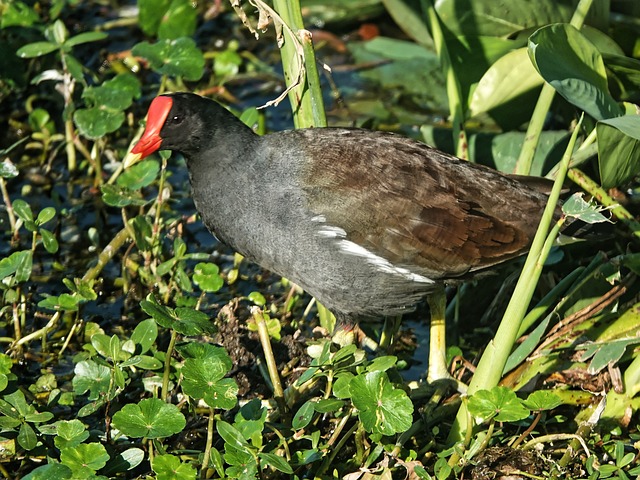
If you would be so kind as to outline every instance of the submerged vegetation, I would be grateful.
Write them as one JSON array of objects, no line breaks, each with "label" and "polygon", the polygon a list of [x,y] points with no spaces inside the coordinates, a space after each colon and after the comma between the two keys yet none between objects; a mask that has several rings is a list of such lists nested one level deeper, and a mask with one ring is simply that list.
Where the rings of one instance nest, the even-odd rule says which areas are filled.
[{"label": "submerged vegetation", "polygon": [[[368,478],[631,478],[639,475],[640,335],[638,186],[640,126],[640,4],[613,0],[514,0],[506,7],[492,0],[311,0],[298,2],[147,0],[124,4],[94,0],[0,1],[0,343],[0,477],[46,479],[139,478]],[[448,352],[452,375],[470,387],[463,395],[415,378],[424,370],[425,307],[398,324],[364,325],[369,347],[331,345],[332,316],[297,287],[246,262],[211,237],[194,214],[183,160],[161,154],[124,169],[126,154],[141,133],[147,105],[159,92],[191,90],[224,102],[256,131],[336,124],[400,131],[464,158],[508,172],[554,178],[554,195],[563,195],[563,218],[554,225],[551,205],[528,258],[507,265],[490,276],[451,291],[448,312],[455,338]],[[559,248],[555,240],[565,220],[594,224],[586,239]]]}]

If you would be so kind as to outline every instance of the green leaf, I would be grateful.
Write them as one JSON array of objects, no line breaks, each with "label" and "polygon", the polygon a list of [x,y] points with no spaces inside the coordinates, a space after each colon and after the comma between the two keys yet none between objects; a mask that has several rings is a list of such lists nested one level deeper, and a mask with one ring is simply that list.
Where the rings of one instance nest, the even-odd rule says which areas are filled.
[{"label": "green leaf", "polygon": [[35,222],[38,227],[42,226],[55,217],[56,212],[55,208],[51,207],[47,207],[40,211]]},{"label": "green leaf", "polygon": [[626,115],[619,117],[605,120],[598,122],[597,127],[599,169],[602,185],[606,189],[623,186],[637,175],[640,169],[640,115]]},{"label": "green leaf", "polygon": [[0,281],[10,276],[15,274],[14,283],[21,283],[27,281],[30,276],[32,268],[32,252],[28,250],[15,252],[9,256],[1,259],[0,262]]},{"label": "green leaf", "polygon": [[636,338],[623,338],[602,343],[598,342],[593,344],[590,353],[585,352],[582,357],[582,360],[586,360],[592,356],[588,369],[589,374],[595,375],[609,365],[615,365],[622,357],[629,346],[640,343],[640,340]]},{"label": "green leaf", "polygon": [[221,361],[216,358],[209,357],[204,359],[186,359],[181,372],[183,376],[182,386],[184,393],[195,399],[202,398],[210,407],[228,410],[234,407],[237,402],[238,387],[233,379],[225,379],[223,378],[229,371],[227,362]]},{"label": "green leaf", "polygon": [[74,36],[65,41],[64,44],[65,47],[72,47],[81,44],[103,40],[109,36],[104,32],[85,32]]},{"label": "green leaf", "polygon": [[508,53],[492,64],[479,81],[471,96],[469,104],[469,115],[473,116],[493,110],[510,102],[530,91],[543,85],[544,81],[532,64],[526,48],[519,48]]},{"label": "green leaf", "polygon": [[258,454],[260,461],[261,468],[264,468],[268,466],[273,468],[286,474],[293,474],[293,470],[292,468],[283,457],[270,453],[262,452]]},{"label": "green leaf", "polygon": [[256,291],[251,291],[247,297],[247,298],[256,305],[260,306],[264,306],[266,303],[266,298],[261,293]]},{"label": "green leaf", "polygon": [[57,463],[51,463],[37,468],[21,478],[24,480],[68,480],[72,478],[73,473],[70,468],[65,465]]},{"label": "green leaf", "polygon": [[57,448],[61,450],[68,447],[74,447],[82,443],[89,438],[89,433],[86,429],[85,425],[78,419],[74,419],[69,421],[62,420],[55,423],[55,432],[52,433],[56,435],[54,439],[54,443]]},{"label": "green leaf", "polygon": [[29,6],[23,2],[14,0],[3,5],[2,15],[0,15],[0,29],[4,29],[8,27],[29,27],[38,22],[40,19],[37,13]]},{"label": "green leaf", "polygon": [[82,96],[89,106],[88,108],[82,108],[75,111],[73,118],[81,134],[90,139],[97,139],[120,128],[125,118],[124,112],[132,103],[134,98],[140,97],[140,84],[136,77],[129,73],[122,73],[96,87],[89,87],[84,90]]},{"label": "green leaf", "polygon": [[152,463],[152,469],[157,475],[157,480],[195,480],[197,475],[196,469],[190,464],[181,462],[179,458],[172,455],[165,454],[154,456]]},{"label": "green leaf", "polygon": [[193,281],[205,292],[216,292],[223,286],[224,282],[219,272],[219,268],[216,264],[210,263],[198,263],[194,268]]},{"label": "green leaf", "polygon": [[74,369],[75,376],[72,381],[74,392],[78,395],[82,395],[89,390],[89,400],[96,400],[108,392],[110,381],[110,369],[91,360],[88,360],[77,363]]},{"label": "green leaf", "polygon": [[183,430],[186,425],[186,421],[184,416],[175,405],[166,403],[159,399],[155,398],[141,400],[138,404],[127,404],[113,416],[113,425],[124,434],[132,437],[139,438],[146,437],[152,439],[166,437],[178,433]]},{"label": "green leaf", "polygon": [[395,366],[397,362],[397,356],[382,356],[376,358],[368,364],[366,370],[370,372],[377,371],[386,371]]},{"label": "green leaf", "polygon": [[559,21],[569,21],[573,12],[573,2],[560,2],[556,0],[510,0],[508,4],[491,1],[463,0],[440,0],[436,3],[436,9],[442,23],[452,35],[485,35],[506,37],[516,32]]},{"label": "green leaf", "polygon": [[[31,222],[29,223],[34,223],[34,217],[31,208],[28,203],[21,199],[15,199],[12,204],[15,214],[22,220],[26,223]],[[32,231],[35,229],[29,229]]]},{"label": "green leaf", "polygon": [[64,23],[60,19],[56,19],[53,24],[49,24],[45,30],[44,34],[46,39],[61,47],[68,37],[68,31]]},{"label": "green leaf", "polygon": [[181,37],[189,37],[194,34],[196,27],[198,13],[197,4],[189,0],[172,0],[167,11],[162,17],[157,31],[159,39],[168,39],[172,40]]},{"label": "green leaf", "polygon": [[292,421],[292,429],[298,430],[306,427],[311,421],[315,413],[315,401],[311,400],[307,400],[298,410],[295,414]]},{"label": "green leaf", "polygon": [[57,311],[77,311],[79,304],[84,302],[84,299],[76,295],[62,294],[58,296],[49,296],[37,303],[39,307]]},{"label": "green leaf", "polygon": [[497,386],[490,390],[481,390],[475,393],[469,398],[468,407],[469,411],[473,416],[482,421],[487,421],[491,419],[502,422],[512,422],[524,419],[530,415],[530,411],[523,406],[521,401],[511,389],[504,387]]},{"label": "green leaf", "polygon": [[146,299],[141,302],[141,308],[155,320],[161,326],[165,328],[171,328],[184,335],[199,335],[203,333],[212,333],[216,331],[215,326],[206,314],[191,308],[179,307],[174,310],[159,304],[153,295],[149,294]]},{"label": "green leaf", "polygon": [[144,206],[151,202],[151,200],[146,200],[142,198],[139,192],[134,191],[110,184],[101,185],[102,199],[107,205],[120,208],[130,206]]},{"label": "green leaf", "polygon": [[151,249],[151,242],[153,238],[152,226],[151,223],[147,217],[143,215],[138,215],[130,221],[134,231],[135,242],[139,250],[148,251]]},{"label": "green leaf", "polygon": [[317,402],[314,406],[316,412],[321,413],[327,413],[334,412],[338,410],[344,406],[344,402],[342,400],[334,398],[325,398],[327,399],[322,399]]},{"label": "green leaf", "polygon": [[235,427],[228,423],[221,420],[216,423],[216,428],[220,436],[222,437],[224,441],[232,447],[244,452],[248,452],[251,451],[251,446],[247,442],[239,431]]},{"label": "green leaf", "polygon": [[138,4],[139,13],[138,18],[140,27],[147,36],[155,36],[157,33],[161,22],[167,11],[172,0],[140,0],[136,3]]},{"label": "green leaf", "polygon": [[43,245],[48,252],[52,254],[58,252],[59,244],[54,234],[47,229],[41,228],[39,232],[42,238]]},{"label": "green leaf", "polygon": [[163,75],[183,77],[187,80],[196,81],[200,79],[204,72],[204,57],[192,39],[183,37],[175,40],[162,40],[153,45],[146,42],[139,43],[133,47],[132,51],[133,55],[140,56],[148,60],[153,70]]},{"label": "green leaf", "polygon": [[14,178],[18,176],[19,172],[16,166],[6,157],[0,164],[0,178]]},{"label": "green leaf", "polygon": [[141,464],[145,459],[146,455],[142,449],[133,447],[135,448],[129,448],[123,451],[114,458],[109,461],[107,466],[100,471],[102,475],[107,478],[118,478],[120,473],[129,471]]},{"label": "green leaf", "polygon": [[527,399],[522,402],[525,407],[531,410],[536,411],[550,410],[562,405],[562,400],[559,396],[552,392],[543,390],[539,390],[530,394]]},{"label": "green leaf", "polygon": [[354,405],[358,410],[358,415],[366,431],[386,435],[390,435],[406,431],[412,424],[413,405],[405,392],[395,388],[388,378],[387,374],[381,370],[359,375],[352,379],[349,386],[352,400]]},{"label": "green leaf", "polygon": [[54,51],[58,49],[58,45],[50,42],[40,41],[41,42],[36,42],[25,45],[17,50],[16,55],[22,58],[33,58],[45,55]]},{"label": "green leaf", "polygon": [[147,319],[140,322],[135,328],[131,336],[133,342],[141,347],[140,353],[144,353],[150,350],[156,340],[158,333],[157,325],[155,321],[151,319]]},{"label": "green leaf", "polygon": [[106,465],[110,458],[104,446],[98,443],[91,443],[87,444],[81,444],[74,447],[68,447],[62,450],[60,454],[60,459],[61,463],[69,467],[73,472],[74,478],[88,478]]},{"label": "green leaf", "polygon": [[160,170],[160,165],[158,161],[149,159],[136,164],[133,166],[127,169],[118,177],[117,182],[118,186],[131,190],[138,190],[147,186],[156,180],[157,177]]},{"label": "green leaf", "polygon": [[567,24],[554,24],[539,29],[529,38],[529,57],[542,77],[550,84],[568,101],[598,120],[614,117],[621,115],[623,111],[610,94],[608,89],[606,72],[601,54],[591,42],[576,28]]},{"label": "green leaf", "polygon": [[19,445],[26,450],[30,450],[34,449],[37,445],[37,437],[35,432],[31,426],[27,423],[23,423],[20,427],[17,439]]},{"label": "green leaf", "polygon": [[593,201],[588,202],[584,200],[582,192],[577,192],[564,202],[562,206],[562,210],[565,215],[579,220],[585,223],[590,224],[601,223],[609,221],[605,216],[600,213],[603,208],[599,206]]}]

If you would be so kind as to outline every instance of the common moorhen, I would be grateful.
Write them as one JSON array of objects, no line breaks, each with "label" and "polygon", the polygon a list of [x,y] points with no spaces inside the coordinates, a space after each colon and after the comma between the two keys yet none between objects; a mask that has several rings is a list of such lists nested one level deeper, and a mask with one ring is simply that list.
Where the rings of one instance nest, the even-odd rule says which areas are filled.
[{"label": "common moorhen", "polygon": [[[181,151],[187,162],[195,205],[208,229],[222,241],[250,260],[298,284],[330,309],[343,324],[351,324],[365,317],[392,316],[409,312],[417,302],[446,282],[458,281],[527,252],[548,197],[525,182],[480,165],[469,163],[398,134],[347,128],[319,128],[277,132],[260,137],[217,102],[191,93],[176,93],[156,97],[150,105],[146,129],[131,152],[143,158],[158,150]],[[432,342],[429,371],[430,378],[446,376],[444,356]]]}]

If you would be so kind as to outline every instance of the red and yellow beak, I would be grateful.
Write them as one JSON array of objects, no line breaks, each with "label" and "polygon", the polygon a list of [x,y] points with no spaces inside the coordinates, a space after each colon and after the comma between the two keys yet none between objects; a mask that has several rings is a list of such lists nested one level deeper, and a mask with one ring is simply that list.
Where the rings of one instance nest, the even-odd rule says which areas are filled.
[{"label": "red and yellow beak", "polygon": [[147,116],[147,124],[144,132],[139,140],[130,152],[134,157],[125,160],[125,167],[131,165],[157,151],[161,148],[162,140],[160,132],[167,119],[172,107],[173,101],[171,97],[165,96],[158,96],[152,102],[149,108]]}]

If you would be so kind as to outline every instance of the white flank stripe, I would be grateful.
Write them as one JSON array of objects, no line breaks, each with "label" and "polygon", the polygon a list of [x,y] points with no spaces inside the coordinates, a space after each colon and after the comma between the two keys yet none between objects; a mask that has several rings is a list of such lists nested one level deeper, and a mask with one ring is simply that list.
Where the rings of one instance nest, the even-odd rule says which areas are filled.
[{"label": "white flank stripe", "polygon": [[346,253],[351,254],[365,258],[369,263],[375,266],[381,271],[387,273],[400,275],[411,281],[422,283],[434,283],[434,281],[421,275],[410,272],[408,269],[400,267],[396,267],[387,260],[379,256],[374,254],[363,247],[355,243],[345,239],[339,241],[340,249]]}]

